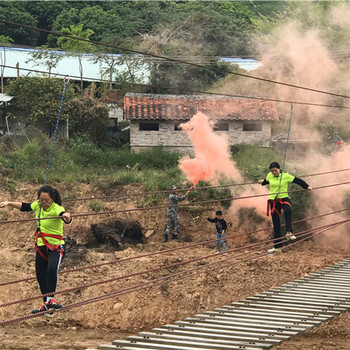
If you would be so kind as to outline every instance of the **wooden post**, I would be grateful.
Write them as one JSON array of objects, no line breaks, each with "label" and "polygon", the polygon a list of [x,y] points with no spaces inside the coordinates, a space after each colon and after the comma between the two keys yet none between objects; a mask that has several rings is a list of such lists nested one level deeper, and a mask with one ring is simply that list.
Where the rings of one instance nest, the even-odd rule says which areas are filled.
[{"label": "wooden post", "polygon": [[19,78],[19,62],[17,62],[16,65],[17,74],[17,78]]},{"label": "wooden post", "polygon": [[67,115],[66,126],[66,131],[65,135],[66,139],[69,139],[69,115]]}]

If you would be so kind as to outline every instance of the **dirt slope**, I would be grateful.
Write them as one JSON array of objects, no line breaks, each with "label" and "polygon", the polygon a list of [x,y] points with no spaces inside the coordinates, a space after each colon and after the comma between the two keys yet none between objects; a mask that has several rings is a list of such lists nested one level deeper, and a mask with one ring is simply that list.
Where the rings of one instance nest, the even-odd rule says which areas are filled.
[{"label": "dirt slope", "polygon": [[[323,248],[310,241],[277,256],[270,256],[249,262],[236,264],[218,271],[195,275],[190,278],[175,282],[167,283],[145,290],[110,299],[66,312],[57,313],[53,319],[48,321],[44,318],[39,318],[0,329],[0,349],[84,349],[119,338],[181,319],[241,299],[300,277],[350,256],[347,247],[336,251]],[[129,214],[121,218],[137,219],[146,230],[155,230],[154,234],[146,244],[125,246],[123,251],[116,251],[107,246],[92,246],[91,223],[109,221],[106,217],[77,218],[70,226],[66,226],[66,234],[76,239],[80,245],[72,249],[70,254],[62,264],[62,269],[107,261],[189,244],[181,240],[165,244],[161,243],[161,236],[166,222],[165,209],[157,212]],[[84,271],[60,275],[58,290],[74,286],[187,260],[196,257],[207,255],[214,251],[214,245],[206,245],[202,246]],[[33,231],[35,226],[31,223],[9,225],[1,227],[0,253],[0,273],[2,282],[33,275],[34,271]],[[346,314],[321,327],[277,348],[281,349],[350,349],[346,342],[350,338],[349,315]],[[149,281],[167,274],[185,270],[187,266],[165,269],[161,271],[89,288],[62,295],[57,295],[57,299],[64,304],[68,304],[132,285]],[[215,208],[207,208],[202,215],[186,212],[182,213],[183,230],[182,235],[188,240],[197,241],[212,237],[213,227],[205,219]],[[38,288],[35,281],[0,288],[0,302],[4,302],[38,294]],[[0,309],[1,320],[27,314],[34,307],[38,306],[41,301],[38,300]],[[32,200],[36,187],[23,185],[16,194],[0,192],[0,198],[14,198],[22,200]],[[103,210],[107,211],[119,208],[133,208],[136,204],[132,199],[106,203]],[[13,211],[1,211],[0,215],[5,219],[28,218],[30,214]],[[89,211],[88,202],[79,202],[79,204],[68,204],[67,209],[75,213]],[[80,196],[92,193],[100,193],[95,189],[84,186],[70,191]],[[135,191],[135,187],[120,188],[120,193],[127,191]],[[232,248],[242,243],[235,240],[228,245]],[[207,261],[220,261],[225,257],[217,256]],[[189,266],[202,266],[199,261]]]}]

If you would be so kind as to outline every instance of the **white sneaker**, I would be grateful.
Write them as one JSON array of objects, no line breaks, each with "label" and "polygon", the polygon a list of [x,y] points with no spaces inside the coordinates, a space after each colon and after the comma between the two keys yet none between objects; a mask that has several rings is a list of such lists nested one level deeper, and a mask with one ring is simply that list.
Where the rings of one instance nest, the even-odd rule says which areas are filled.
[{"label": "white sneaker", "polygon": [[286,239],[289,240],[295,240],[298,238],[290,232],[287,232],[286,235]]},{"label": "white sneaker", "polygon": [[268,253],[271,254],[277,253],[281,253],[281,250],[277,248],[272,248],[268,250]]}]

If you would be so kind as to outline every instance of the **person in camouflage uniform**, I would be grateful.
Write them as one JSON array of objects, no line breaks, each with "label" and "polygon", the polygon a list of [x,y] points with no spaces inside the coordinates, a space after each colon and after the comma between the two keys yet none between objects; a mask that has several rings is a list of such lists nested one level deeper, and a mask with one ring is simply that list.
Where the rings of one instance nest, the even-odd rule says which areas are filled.
[{"label": "person in camouflage uniform", "polygon": [[164,239],[162,241],[167,242],[171,230],[174,226],[173,236],[172,234],[172,239],[176,239],[179,232],[180,226],[180,219],[178,213],[178,202],[180,202],[186,199],[188,195],[191,191],[191,189],[187,191],[185,195],[180,197],[177,194],[177,190],[176,186],[171,187],[171,192],[169,196],[169,205],[167,213],[168,222],[164,235]]}]

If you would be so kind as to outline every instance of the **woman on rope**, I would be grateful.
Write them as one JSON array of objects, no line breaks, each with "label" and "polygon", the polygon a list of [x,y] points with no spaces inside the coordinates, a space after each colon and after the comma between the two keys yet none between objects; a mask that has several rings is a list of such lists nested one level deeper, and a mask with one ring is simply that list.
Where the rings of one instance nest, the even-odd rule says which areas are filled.
[{"label": "woman on rope", "polygon": [[289,240],[294,240],[297,238],[292,233],[292,218],[291,201],[288,195],[288,183],[295,183],[299,185],[303,188],[311,191],[312,189],[306,182],[301,179],[281,171],[279,163],[275,162],[272,162],[269,167],[270,171],[264,180],[257,181],[263,186],[269,184],[270,194],[267,205],[267,216],[269,214],[270,209],[274,228],[274,248],[267,251],[270,253],[280,252],[280,248],[284,244],[280,241],[283,239],[281,235],[280,220],[281,210],[283,209],[285,218],[286,232],[286,238]]},{"label": "woman on rope", "polygon": [[51,312],[46,314],[49,316],[53,314],[53,309],[59,309],[64,306],[53,299],[56,290],[59,266],[65,254],[64,248],[63,231],[63,222],[70,223],[72,219],[70,215],[61,205],[61,198],[59,192],[50,186],[43,186],[38,191],[37,200],[32,203],[4,201],[0,203],[0,208],[10,207],[18,209],[22,211],[31,211],[35,212],[36,218],[57,217],[61,218],[41,220],[37,220],[37,228],[35,233],[36,239],[36,258],[35,263],[36,275],[40,288],[42,294],[50,294],[44,297],[44,302],[38,309],[34,309],[31,313],[36,313],[51,310]]}]

